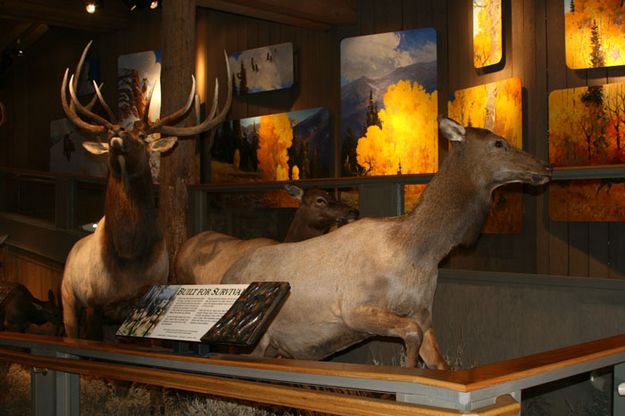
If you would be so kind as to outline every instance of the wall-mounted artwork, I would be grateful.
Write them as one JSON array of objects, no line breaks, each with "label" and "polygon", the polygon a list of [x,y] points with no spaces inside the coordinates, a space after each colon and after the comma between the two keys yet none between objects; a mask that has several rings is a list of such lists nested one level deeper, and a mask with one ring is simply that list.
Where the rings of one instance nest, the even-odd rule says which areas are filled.
[{"label": "wall-mounted artwork", "polygon": [[211,174],[211,182],[218,183],[298,180],[310,178],[329,177],[331,160],[330,131],[329,111],[322,107],[305,110],[275,114],[224,122],[217,131],[212,151]]},{"label": "wall-mounted artwork", "polygon": [[[593,166],[625,163],[625,83],[556,90],[549,95],[549,159],[552,166]],[[625,204],[625,193],[620,180],[605,180],[550,184],[550,215],[553,220],[570,221],[623,221],[625,217],[625,210],[615,208]],[[599,201],[616,209],[608,213],[594,206]],[[621,217],[615,216],[617,211]],[[565,193],[566,197],[558,196]]]},{"label": "wall-mounted artwork", "polygon": [[[118,56],[118,104],[120,123],[127,128],[132,126],[135,121],[140,119],[147,104],[146,99],[150,89],[154,88],[148,115],[150,121],[155,121],[160,117],[161,97],[160,79],[161,67],[161,59],[160,50],[156,50]],[[153,152],[150,156],[150,164],[153,180],[158,183],[160,164],[160,152]]]},{"label": "wall-mounted artwork", "polygon": [[566,64],[570,69],[616,66],[625,64],[625,19],[625,8],[621,0],[564,0],[565,26],[565,40]]},{"label": "wall-mounted artwork", "polygon": [[[486,128],[503,137],[512,145],[518,148],[522,148],[522,87],[520,78],[515,77],[510,79],[456,91],[453,98],[448,104],[448,115],[462,124],[477,127]],[[500,188],[494,191],[491,205],[490,214],[482,230],[486,233],[520,233],[522,223],[522,191],[521,186],[516,184]]]},{"label": "wall-mounted artwork", "polygon": [[500,62],[502,58],[502,9],[501,0],[473,0],[473,59],[475,68],[481,68],[491,66]]},{"label": "wall-mounted artwork", "polygon": [[50,171],[57,172],[64,172],[99,177],[105,177],[107,173],[106,157],[93,155],[85,150],[82,146],[82,142],[86,139],[67,118],[62,119],[54,120],[50,123]]},{"label": "wall-mounted artwork", "polygon": [[436,33],[434,29],[428,28],[363,36],[343,39],[341,43],[341,159],[342,175],[347,176],[388,175],[435,172],[438,168],[437,81]]},{"label": "wall-mounted artwork", "polygon": [[230,66],[233,72],[234,89],[236,94],[249,94],[288,88],[294,84],[294,64],[293,43],[283,43],[274,45],[237,52],[229,55],[229,60]]}]

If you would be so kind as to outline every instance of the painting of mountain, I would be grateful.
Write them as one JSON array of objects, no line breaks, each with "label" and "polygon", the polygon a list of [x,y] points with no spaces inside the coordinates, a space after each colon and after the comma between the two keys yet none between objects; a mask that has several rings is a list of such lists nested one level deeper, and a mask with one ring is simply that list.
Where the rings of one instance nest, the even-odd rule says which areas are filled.
[{"label": "painting of mountain", "polygon": [[235,93],[242,95],[289,88],[294,84],[294,66],[293,43],[283,43],[274,45],[237,52],[230,54],[228,59],[232,70],[234,74],[234,87]]},{"label": "painting of mountain", "polygon": [[343,176],[388,175],[435,172],[438,167],[437,89],[436,32],[431,28],[427,28],[347,38],[341,41],[341,167]]},{"label": "painting of mountain", "polygon": [[329,177],[331,172],[330,120],[329,111],[325,108],[320,107],[305,110],[268,115],[224,122],[218,130],[212,151],[211,174],[211,182],[218,183],[277,181],[295,180],[311,178]]}]

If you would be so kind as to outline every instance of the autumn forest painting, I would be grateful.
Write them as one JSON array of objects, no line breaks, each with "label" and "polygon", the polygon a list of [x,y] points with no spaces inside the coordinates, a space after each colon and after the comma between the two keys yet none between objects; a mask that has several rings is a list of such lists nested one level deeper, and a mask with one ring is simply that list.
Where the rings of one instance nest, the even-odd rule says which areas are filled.
[{"label": "autumn forest painting", "polygon": [[623,0],[564,0],[566,65],[570,68],[574,69],[615,66],[625,64],[625,16],[625,6]]},{"label": "autumn forest painting", "polygon": [[211,174],[211,182],[218,183],[273,181],[286,181],[330,176],[330,142],[329,113],[326,108],[319,107],[305,110],[268,115],[224,122],[218,130],[212,151]]},{"label": "autumn forest painting", "polygon": [[[505,80],[456,91],[453,97],[448,103],[448,116],[466,126],[486,128],[503,137],[513,146],[523,148],[522,113],[522,87],[520,78],[515,77]],[[486,233],[520,233],[522,223],[522,189],[517,183],[494,190],[493,194],[489,216],[482,231]]]},{"label": "autumn forest painting", "polygon": [[[552,92],[549,97],[549,158],[552,165],[558,167],[598,166],[625,163],[625,84],[620,83],[558,90]],[[573,181],[550,183],[550,215],[553,220],[568,221],[623,221],[625,217],[625,188],[621,180],[599,180],[578,182]]]},{"label": "autumn forest painting", "polygon": [[501,0],[473,0],[472,4],[473,16],[473,59],[475,68],[482,68],[497,64],[502,60],[502,11]]}]

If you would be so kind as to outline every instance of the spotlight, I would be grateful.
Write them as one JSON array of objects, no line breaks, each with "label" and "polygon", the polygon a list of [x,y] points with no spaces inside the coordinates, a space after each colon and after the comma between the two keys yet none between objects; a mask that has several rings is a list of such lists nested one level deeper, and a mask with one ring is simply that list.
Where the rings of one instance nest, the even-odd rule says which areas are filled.
[{"label": "spotlight", "polygon": [[24,56],[24,51],[21,46],[21,39],[17,39],[16,43],[16,47],[14,48],[14,52],[17,57],[21,57]]},{"label": "spotlight", "polygon": [[153,10],[159,7],[159,2],[158,0],[154,0],[150,2],[149,8]]},{"label": "spotlight", "polygon": [[90,14],[94,14],[100,6],[99,3],[99,1],[95,0],[87,0],[85,3],[85,10]]}]

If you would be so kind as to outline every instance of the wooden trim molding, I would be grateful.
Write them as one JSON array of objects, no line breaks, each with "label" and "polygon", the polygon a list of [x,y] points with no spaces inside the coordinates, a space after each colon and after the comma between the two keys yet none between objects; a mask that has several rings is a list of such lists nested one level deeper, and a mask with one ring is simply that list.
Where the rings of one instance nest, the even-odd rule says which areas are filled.
[{"label": "wooden trim molding", "polygon": [[[183,372],[85,360],[79,360],[36,355],[0,348],[0,360],[23,365],[96,377],[142,383],[157,386],[220,396],[234,399],[338,415],[387,416],[440,416],[465,414],[459,411],[368,397],[362,394],[353,394],[343,391],[280,385],[187,373]],[[508,395],[498,398],[495,404],[471,412],[472,415],[495,416],[518,415],[521,405]]]}]

